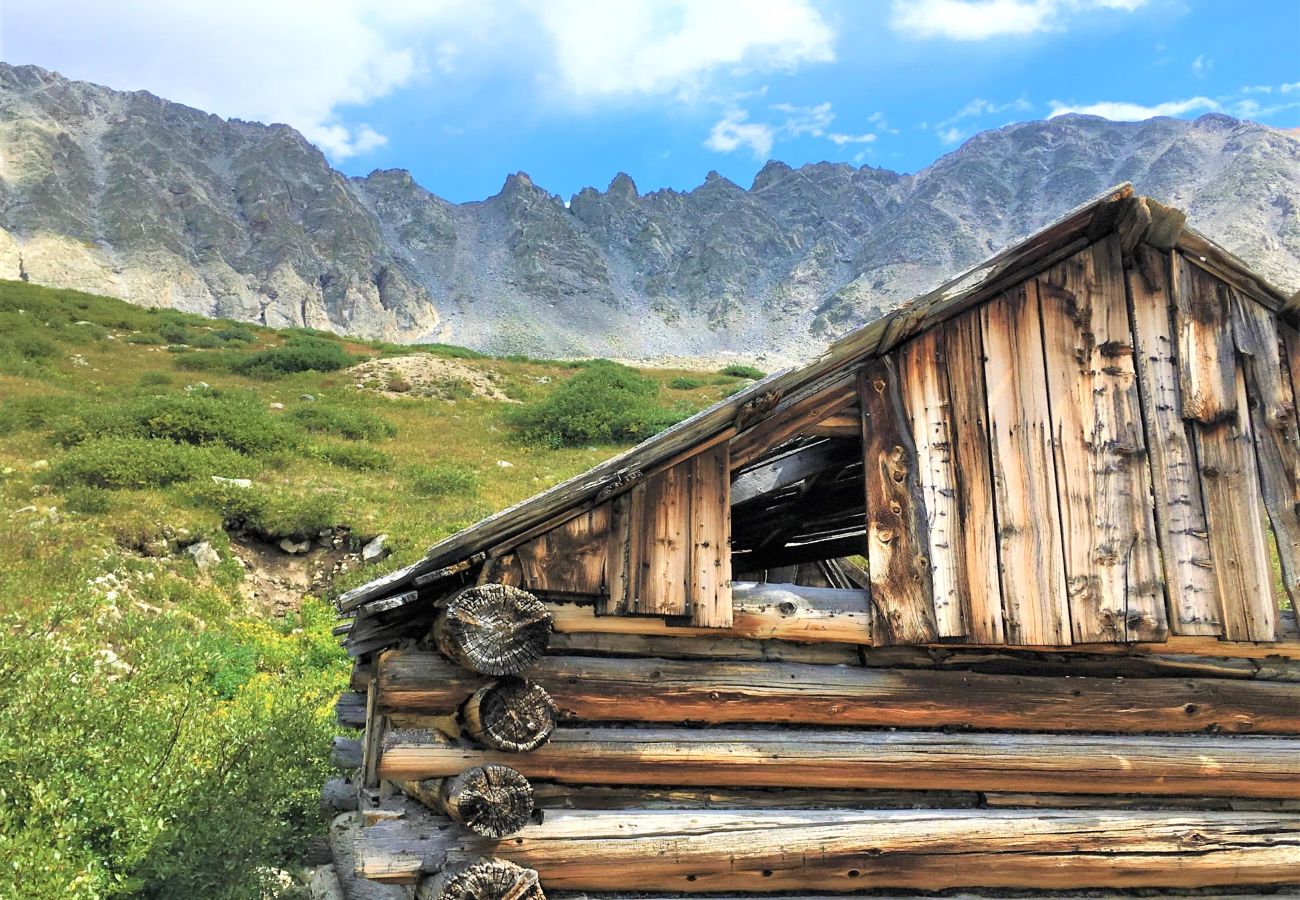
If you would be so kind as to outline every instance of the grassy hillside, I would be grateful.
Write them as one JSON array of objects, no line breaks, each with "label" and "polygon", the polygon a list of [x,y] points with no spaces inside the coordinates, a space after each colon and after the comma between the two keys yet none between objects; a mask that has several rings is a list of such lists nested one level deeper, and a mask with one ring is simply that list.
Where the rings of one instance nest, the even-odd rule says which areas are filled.
[{"label": "grassy hillside", "polygon": [[[639,373],[621,366],[488,358],[454,347],[411,348],[351,341],[303,330],[274,330],[137,307],[100,297],[0,281],[0,698],[0,895],[31,897],[275,897],[278,870],[292,868],[313,836],[324,833],[315,808],[331,734],[333,703],[349,667],[330,632],[334,619],[326,595],[415,559],[432,541],[592,465],[621,447],[736,389],[742,376],[659,371]],[[311,572],[309,592],[267,590],[291,564]],[[364,567],[351,552],[383,533],[392,556]],[[281,551],[280,542],[313,549],[299,557]]]}]

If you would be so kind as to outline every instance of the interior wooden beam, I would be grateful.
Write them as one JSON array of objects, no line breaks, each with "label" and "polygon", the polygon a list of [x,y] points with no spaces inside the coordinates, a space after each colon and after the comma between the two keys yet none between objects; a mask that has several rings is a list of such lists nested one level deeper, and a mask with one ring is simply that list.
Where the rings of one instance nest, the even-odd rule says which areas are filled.
[{"label": "interior wooden beam", "polygon": [[1276,813],[946,809],[942,810],[804,811],[754,810],[643,811],[551,811],[542,825],[530,825],[506,841],[489,841],[446,826],[438,817],[384,821],[359,831],[358,872],[375,880],[410,884],[423,874],[461,865],[480,856],[494,856],[537,871],[545,890],[711,892],[754,891],[987,888],[1073,889],[1088,888],[1165,888],[1252,885],[1276,887],[1296,882],[1300,864],[1300,817]]},{"label": "interior wooden beam", "polygon": [[384,743],[379,764],[379,777],[396,780],[447,778],[476,767],[509,765],[525,777],[573,784],[826,789],[916,789],[1041,792],[1083,794],[1200,795],[1300,799],[1300,740],[1262,737],[972,734],[947,735],[925,732],[747,730],[723,729],[557,728],[546,744],[527,754],[495,753],[465,744],[451,744],[436,734],[398,733]]},{"label": "interior wooden beam", "polygon": [[[563,720],[659,722],[764,723],[915,728],[955,727],[1023,731],[1102,732],[1194,732],[1208,729],[1232,733],[1300,734],[1300,693],[1293,684],[1221,679],[1169,679],[1156,688],[1146,680],[993,675],[954,671],[872,669],[783,663],[716,662],[547,656],[527,674],[549,694]],[[435,653],[392,649],[379,657],[379,704],[382,709],[444,713],[456,709],[486,681],[448,663]]]}]

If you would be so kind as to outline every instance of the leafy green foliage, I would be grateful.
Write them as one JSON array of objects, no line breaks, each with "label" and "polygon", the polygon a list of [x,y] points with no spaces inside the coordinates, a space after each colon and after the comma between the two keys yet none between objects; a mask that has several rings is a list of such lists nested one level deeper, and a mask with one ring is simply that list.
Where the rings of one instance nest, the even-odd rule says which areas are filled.
[{"label": "leafy green foliage", "polygon": [[720,370],[719,374],[727,376],[755,380],[760,380],[767,375],[760,370],[751,366],[743,365],[729,365]]},{"label": "leafy green foliage", "polygon": [[319,490],[296,491],[283,489],[273,490],[260,485],[245,487],[225,483],[207,482],[196,485],[192,497],[197,505],[216,510],[221,517],[223,526],[228,530],[252,533],[271,541],[286,537],[307,537],[331,527],[338,521],[340,501],[336,493]]},{"label": "leafy green foliage", "polygon": [[460,496],[473,496],[480,490],[480,480],[476,472],[463,465],[447,461],[440,461],[427,465],[415,465],[407,468],[404,473],[415,493],[427,497]]},{"label": "leafy green foliage", "polygon": [[372,447],[362,444],[328,444],[314,448],[313,455],[333,465],[357,471],[375,471],[388,468],[392,463],[388,455]]},{"label": "leafy green foliage", "polygon": [[689,411],[669,410],[658,404],[658,383],[625,366],[607,361],[597,361],[586,366],[540,401],[527,404],[507,415],[508,421],[517,428],[523,439],[549,447],[640,441],[681,420]]},{"label": "leafy green foliage", "polygon": [[55,463],[51,471],[52,482],[63,487],[79,485],[112,489],[139,489],[166,485],[214,475],[229,477],[246,477],[256,473],[258,465],[237,452],[218,446],[198,446],[132,437],[112,436],[88,440],[72,448]]},{"label": "leafy green foliage", "polygon": [[397,428],[386,420],[364,408],[325,403],[317,401],[295,406],[285,414],[284,419],[311,433],[334,435],[352,440],[364,440],[373,441],[396,436]]},{"label": "leafy green foliage", "polygon": [[706,382],[702,379],[685,376],[678,376],[669,381],[668,385],[671,389],[680,390],[692,390],[703,386]]},{"label": "leafy green foliage", "polygon": [[100,405],[88,411],[78,420],[68,424],[55,435],[60,444],[72,446],[97,436],[152,438],[188,444],[217,444],[245,454],[265,453],[290,447],[295,439],[293,432],[280,420],[270,415],[264,404],[251,394],[226,391],[194,390],[185,392],[132,398],[120,404]]},{"label": "leafy green foliage", "polygon": [[64,501],[67,508],[75,512],[92,515],[101,515],[109,511],[112,506],[112,494],[107,490],[103,488],[80,484],[75,484],[63,490]]}]

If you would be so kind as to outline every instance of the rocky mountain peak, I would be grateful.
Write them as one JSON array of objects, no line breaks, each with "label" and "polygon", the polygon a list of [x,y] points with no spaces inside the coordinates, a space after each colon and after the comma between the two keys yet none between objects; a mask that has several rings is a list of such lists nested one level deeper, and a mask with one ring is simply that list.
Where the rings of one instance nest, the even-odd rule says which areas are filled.
[{"label": "rocky mountain peak", "polygon": [[626,173],[616,175],[605,191],[585,187],[566,205],[521,171],[507,177],[499,193],[483,201],[453,204],[426,191],[405,170],[378,170],[363,178],[345,178],[292,128],[226,120],[145,94],[117,92],[31,67],[0,66],[0,275],[118,296],[138,303],[282,325],[301,325],[400,340],[439,340],[501,353],[643,357],[763,354],[770,366],[808,356],[827,340],[977,262],[1118,181],[1188,210],[1191,223],[1241,256],[1286,290],[1300,288],[1300,141],[1284,132],[1214,113],[1193,121],[1164,118],[1130,124],[1074,114],[984,132],[914,175],[826,161],[798,167],[770,160],[746,190],[714,171],[691,191],[660,189],[642,195]]}]

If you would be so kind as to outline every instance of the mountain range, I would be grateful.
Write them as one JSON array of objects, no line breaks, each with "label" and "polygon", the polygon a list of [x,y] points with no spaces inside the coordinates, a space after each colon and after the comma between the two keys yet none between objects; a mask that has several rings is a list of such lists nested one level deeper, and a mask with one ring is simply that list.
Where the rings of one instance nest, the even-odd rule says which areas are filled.
[{"label": "mountain range", "polygon": [[1187,211],[1190,223],[1240,256],[1285,290],[1300,288],[1300,139],[1286,132],[1220,115],[1126,123],[1072,114],[985,131],[914,175],[833,162],[792,167],[769,161],[747,189],[711,171],[696,189],[643,192],[622,173],[604,191],[586,187],[566,202],[520,173],[508,175],[498,195],[457,205],[426,191],[403,170],[381,170],[356,179],[334,170],[321,152],[291,127],[225,119],[141,92],[120,92],[33,67],[0,64],[0,276],[111,295],[136,303],[285,326],[297,325],[399,341],[443,341],[499,353],[656,359],[741,355],[778,364],[806,357],[835,336],[982,260],[1118,181]]}]

